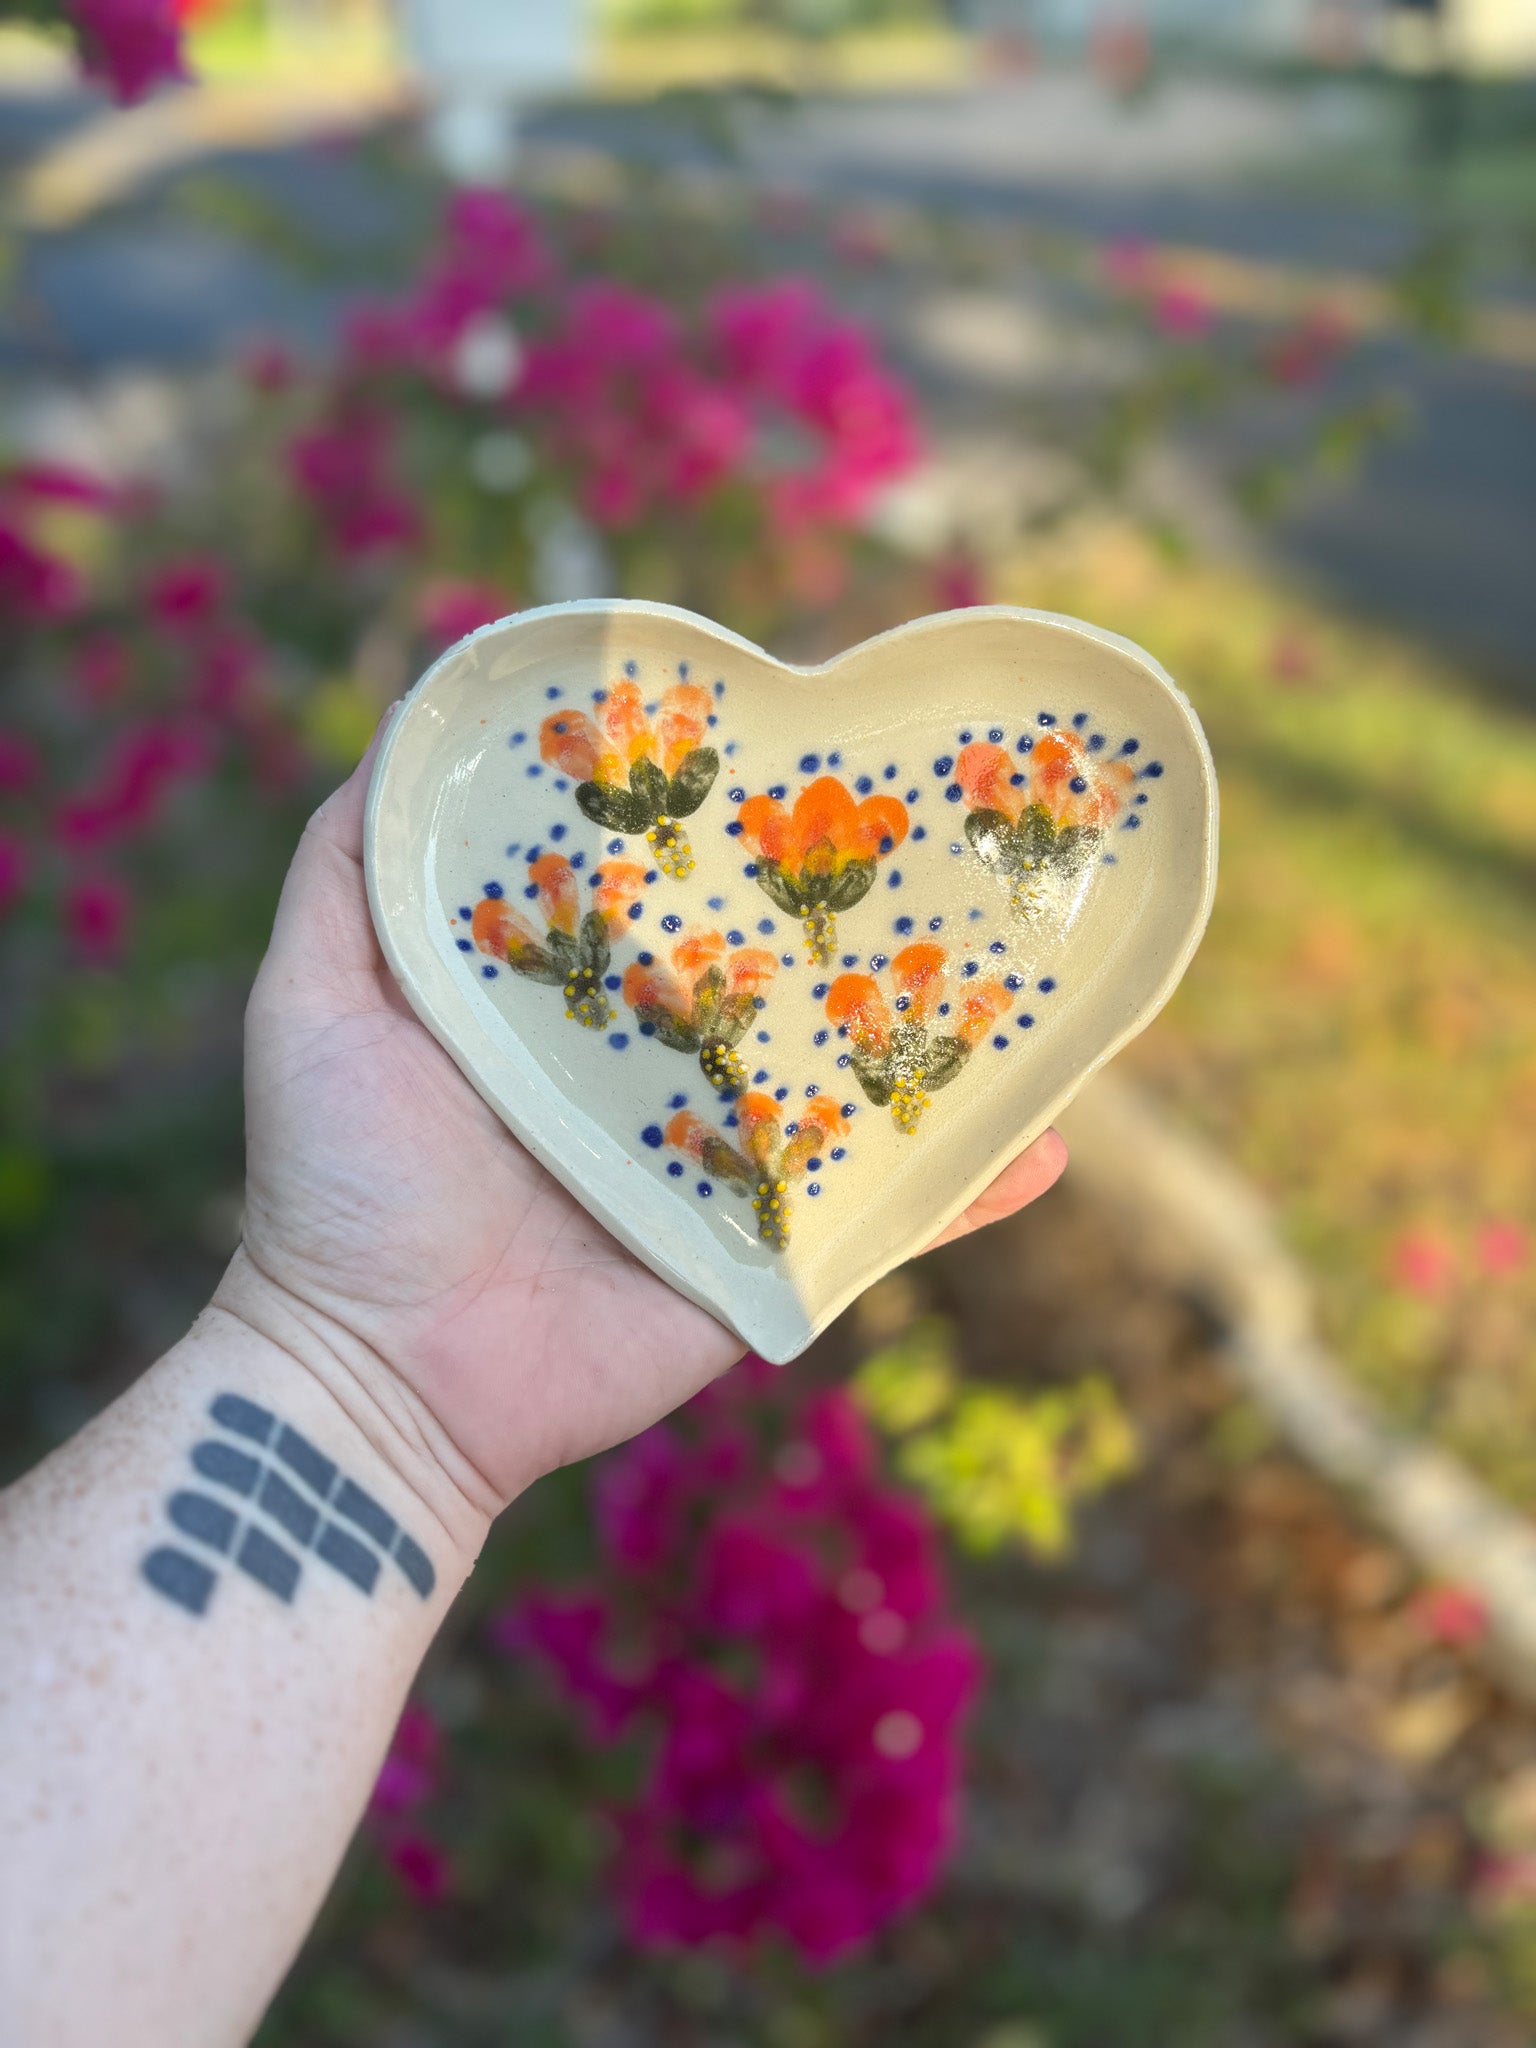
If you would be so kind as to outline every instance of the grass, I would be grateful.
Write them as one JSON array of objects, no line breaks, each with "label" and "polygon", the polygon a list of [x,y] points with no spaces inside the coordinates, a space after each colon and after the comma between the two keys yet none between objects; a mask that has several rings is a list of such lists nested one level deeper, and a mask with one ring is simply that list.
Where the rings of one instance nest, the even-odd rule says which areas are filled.
[{"label": "grass", "polygon": [[1014,562],[997,595],[1093,617],[1148,646],[1188,690],[1212,738],[1223,796],[1222,880],[1209,935],[1175,1002],[1128,1058],[1189,1119],[1234,1155],[1275,1198],[1290,1239],[1317,1277],[1325,1332],[1361,1381],[1395,1418],[1441,1435],[1519,1503],[1536,1505],[1536,1271],[1507,1234],[1501,1259],[1488,1229],[1536,1215],[1536,720],[1481,698],[1473,681],[1404,645],[1224,568],[1170,565],[1128,537],[1104,534],[1069,551]]}]

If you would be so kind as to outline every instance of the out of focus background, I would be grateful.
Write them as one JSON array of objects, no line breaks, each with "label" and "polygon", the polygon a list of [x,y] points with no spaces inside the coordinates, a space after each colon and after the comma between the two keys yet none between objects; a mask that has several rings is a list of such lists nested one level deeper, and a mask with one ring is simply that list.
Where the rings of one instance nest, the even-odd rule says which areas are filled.
[{"label": "out of focus background", "polygon": [[[239,1235],[241,1006],[300,823],[428,659],[474,626],[532,602],[613,593],[686,603],[792,659],[813,659],[921,611],[999,600],[1079,613],[1145,644],[1187,688],[1213,740],[1223,791],[1223,881],[1209,937],[1171,1007],[1070,1112],[1067,1180],[1026,1216],[880,1283],[793,1368],[737,1374],[639,1445],[545,1483],[509,1514],[424,1674],[328,1910],[261,2037],[265,2048],[1334,2048],[1513,2048],[1536,2039],[1536,1528],[1536,5],[1524,0],[437,0],[32,0],[0,7],[0,1088],[0,1467],[9,1476],[68,1435],[185,1328]],[[794,1687],[814,1643],[818,1711]]]}]

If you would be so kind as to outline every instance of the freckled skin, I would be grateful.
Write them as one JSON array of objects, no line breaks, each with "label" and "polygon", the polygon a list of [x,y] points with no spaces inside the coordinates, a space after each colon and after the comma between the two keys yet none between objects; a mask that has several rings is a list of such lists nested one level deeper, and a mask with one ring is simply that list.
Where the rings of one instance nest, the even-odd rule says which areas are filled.
[{"label": "freckled skin", "polygon": [[[643,1429],[732,1362],[736,1340],[624,1253],[516,1144],[402,1002],[378,953],[364,894],[359,851],[370,757],[315,818],[296,857],[247,1019],[247,1236],[212,1304],[178,1345],[86,1429],[0,1498],[0,2040],[50,2048],[230,2048],[247,2041],[313,1920],[363,1808],[412,1677],[499,1508],[543,1472]],[[189,1459],[230,1391],[295,1432],[414,1540],[431,1567],[424,1592],[389,1558],[369,1591],[306,1550],[287,1598],[211,1549],[212,1590],[201,1613],[154,1589],[144,1560],[174,1537],[167,1501],[199,1484]],[[1055,1180],[1065,1151],[1049,1134],[1010,1166],[948,1236],[1011,1212]]]}]

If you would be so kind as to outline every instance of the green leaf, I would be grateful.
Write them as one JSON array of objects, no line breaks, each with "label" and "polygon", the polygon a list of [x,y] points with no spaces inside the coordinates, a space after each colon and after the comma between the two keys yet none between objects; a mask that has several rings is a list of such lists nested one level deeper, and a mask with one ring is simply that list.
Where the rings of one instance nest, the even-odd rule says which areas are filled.
[{"label": "green leaf", "polygon": [[669,799],[670,785],[660,766],[643,755],[632,764],[630,778],[631,792],[644,809],[647,827],[666,812]]},{"label": "green leaf", "polygon": [[627,834],[643,833],[653,821],[655,813],[647,810],[643,802],[630,791],[588,781],[579,785],[575,792],[577,805],[584,815],[607,830]]},{"label": "green leaf", "polygon": [[757,1000],[752,994],[739,993],[723,998],[715,1033],[728,1047],[736,1047],[757,1014]]},{"label": "green leaf", "polygon": [[1011,869],[1015,834],[1004,814],[993,809],[980,809],[968,813],[965,822],[965,832],[973,848],[980,858],[990,865]]},{"label": "green leaf", "polygon": [[578,962],[600,978],[606,971],[611,956],[606,925],[600,913],[594,910],[588,912],[581,922],[578,947]]},{"label": "green leaf", "polygon": [[929,1058],[924,1085],[930,1092],[943,1087],[956,1076],[970,1056],[971,1048],[964,1039],[951,1036],[940,1036],[931,1041]]},{"label": "green leaf", "polygon": [[775,862],[759,858],[756,864],[756,878],[760,886],[780,909],[795,917],[803,917],[809,905],[798,887]]},{"label": "green leaf", "polygon": [[690,1022],[679,1018],[661,1006],[653,1005],[636,1006],[634,1013],[640,1024],[654,1027],[655,1036],[666,1048],[690,1054],[698,1050],[701,1042],[700,1035]]},{"label": "green leaf", "polygon": [[577,942],[558,927],[551,926],[546,933],[549,952],[563,974],[569,974],[578,963]]},{"label": "green leaf", "polygon": [[542,984],[560,986],[565,983],[567,970],[540,947],[533,944],[509,949],[506,964],[511,972]]},{"label": "green leaf", "polygon": [[693,1024],[702,1040],[717,1034],[716,1030],[725,984],[725,974],[719,964],[710,966],[694,986]]},{"label": "green leaf", "polygon": [[872,1059],[855,1046],[850,1052],[850,1066],[864,1094],[876,1106],[886,1106],[890,1098],[892,1077],[888,1061]]},{"label": "green leaf", "polygon": [[742,1188],[751,1188],[756,1176],[752,1164],[713,1131],[704,1141],[701,1162],[707,1172]]},{"label": "green leaf", "polygon": [[850,862],[833,880],[826,896],[828,907],[835,911],[846,911],[860,902],[869,891],[875,877],[875,863],[870,860],[856,860]]},{"label": "green leaf", "polygon": [[697,747],[686,755],[671,779],[666,807],[667,814],[679,818],[689,816],[697,810],[709,792],[719,772],[719,756],[712,747]]}]

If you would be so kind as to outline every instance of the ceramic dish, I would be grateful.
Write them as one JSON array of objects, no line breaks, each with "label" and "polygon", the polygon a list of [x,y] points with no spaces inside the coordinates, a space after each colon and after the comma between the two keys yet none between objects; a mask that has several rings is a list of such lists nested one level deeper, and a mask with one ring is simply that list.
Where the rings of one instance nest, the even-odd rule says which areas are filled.
[{"label": "ceramic dish", "polygon": [[412,1007],[521,1141],[638,1257],[773,1361],[790,1359],[872,1280],[925,1245],[1167,1000],[1199,942],[1215,888],[1217,796],[1210,755],[1191,706],[1149,655],[1105,630],[1053,615],[993,606],[919,619],[812,669],[789,667],[706,619],[661,604],[588,602],[532,610],[485,628],[447,652],[418,683],[390,728],[370,786],[366,841],[369,896],[383,949]]}]

